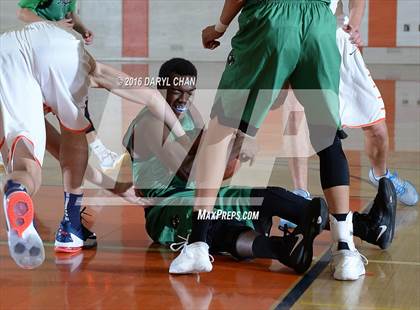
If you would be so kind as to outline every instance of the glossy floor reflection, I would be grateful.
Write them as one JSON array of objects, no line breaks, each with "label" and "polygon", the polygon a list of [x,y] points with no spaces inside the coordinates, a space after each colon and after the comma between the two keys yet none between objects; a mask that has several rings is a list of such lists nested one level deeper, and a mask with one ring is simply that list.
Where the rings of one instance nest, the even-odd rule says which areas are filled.
[{"label": "glossy floor reflection", "polygon": [[[234,305],[246,305],[251,309],[265,309],[276,303],[277,299],[288,290],[299,277],[278,263],[270,260],[258,260],[238,263],[230,258],[217,256],[213,273],[196,276],[169,276],[168,271],[169,264],[176,254],[167,249],[152,245],[144,230],[143,211],[141,207],[104,207],[98,212],[93,220],[95,224],[93,228],[99,237],[97,250],[86,250],[74,255],[58,254],[53,253],[53,237],[56,226],[61,215],[61,194],[58,188],[42,188],[35,200],[37,206],[46,205],[58,207],[39,210],[37,217],[37,226],[45,242],[47,259],[41,267],[32,271],[19,269],[9,257],[5,239],[5,232],[1,232],[0,257],[1,309],[35,309],[64,307],[70,309],[134,309],[171,308],[204,309],[211,308],[218,309],[229,308]],[[320,254],[326,247],[327,242],[320,239],[320,247],[316,254]]]}]

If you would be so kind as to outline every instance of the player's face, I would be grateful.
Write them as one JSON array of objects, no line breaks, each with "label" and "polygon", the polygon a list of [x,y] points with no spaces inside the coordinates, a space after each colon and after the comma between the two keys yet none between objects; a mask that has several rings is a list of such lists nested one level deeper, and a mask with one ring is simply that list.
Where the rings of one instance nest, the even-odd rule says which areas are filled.
[{"label": "player's face", "polygon": [[174,112],[178,117],[182,117],[183,113],[187,111],[189,107],[192,102],[193,97],[196,87],[195,78],[191,76],[184,76],[174,75],[171,80],[171,86],[168,87],[167,92],[166,99],[169,104]]}]

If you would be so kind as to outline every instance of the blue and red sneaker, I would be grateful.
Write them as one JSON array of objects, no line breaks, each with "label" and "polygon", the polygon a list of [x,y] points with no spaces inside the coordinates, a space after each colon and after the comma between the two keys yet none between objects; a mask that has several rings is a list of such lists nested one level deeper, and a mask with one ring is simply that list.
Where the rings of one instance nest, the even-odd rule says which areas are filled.
[{"label": "blue and red sneaker", "polygon": [[83,223],[86,223],[86,221],[83,217],[84,214],[90,216],[90,214],[86,213],[85,210],[87,208],[83,208],[80,213],[81,223],[79,230],[75,228],[68,219],[63,219],[60,224],[60,226],[56,234],[55,245],[55,251],[57,252],[72,253],[80,251],[82,249],[86,249],[93,248],[97,246],[97,239],[96,234],[88,229]]},{"label": "blue and red sneaker", "polygon": [[56,252],[74,253],[80,251],[83,247],[84,244],[83,239],[83,235],[82,226],[78,229],[74,228],[69,220],[63,219],[60,224],[60,226],[56,232],[55,243],[54,248]]}]

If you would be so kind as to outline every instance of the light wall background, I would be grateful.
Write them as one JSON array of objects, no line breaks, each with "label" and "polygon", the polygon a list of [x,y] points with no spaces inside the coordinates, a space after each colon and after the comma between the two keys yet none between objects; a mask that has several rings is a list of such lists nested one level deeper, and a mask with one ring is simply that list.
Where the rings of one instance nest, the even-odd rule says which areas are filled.
[{"label": "light wall background", "polygon": [[[201,31],[204,27],[217,21],[223,4],[223,0],[78,0],[78,11],[84,22],[95,34],[95,41],[90,50],[98,59],[115,60],[129,57],[137,59],[147,58],[156,61],[167,59],[174,56],[180,56],[196,61],[224,61],[230,49],[230,40],[237,29],[237,23],[235,19],[222,41],[222,46],[214,51],[204,50],[201,46]],[[377,63],[420,64],[420,0],[367,0],[366,12],[362,27],[362,33],[365,44],[364,53],[367,63]],[[0,32],[21,25],[16,16],[18,0],[0,0]],[[348,6],[348,0],[344,0],[344,7]]]}]

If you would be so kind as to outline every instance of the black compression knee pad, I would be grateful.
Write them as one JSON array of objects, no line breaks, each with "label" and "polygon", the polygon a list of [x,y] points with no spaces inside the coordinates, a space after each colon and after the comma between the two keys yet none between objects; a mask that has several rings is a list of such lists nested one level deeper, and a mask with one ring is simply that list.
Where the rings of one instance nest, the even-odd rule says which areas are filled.
[{"label": "black compression knee pad", "polygon": [[350,183],[349,169],[347,159],[344,152],[342,148],[341,140],[337,134],[332,145],[318,153],[320,161],[320,175],[322,188],[326,189],[337,186],[349,185]]}]

